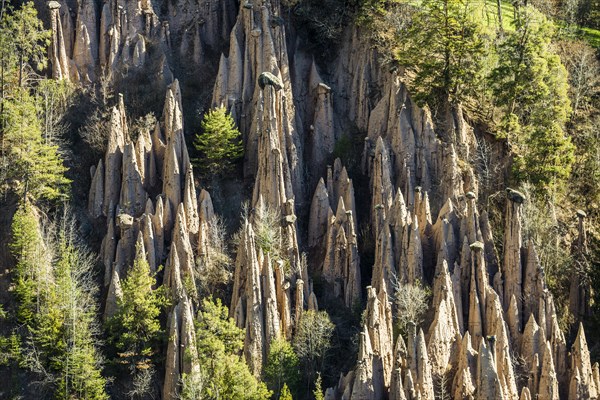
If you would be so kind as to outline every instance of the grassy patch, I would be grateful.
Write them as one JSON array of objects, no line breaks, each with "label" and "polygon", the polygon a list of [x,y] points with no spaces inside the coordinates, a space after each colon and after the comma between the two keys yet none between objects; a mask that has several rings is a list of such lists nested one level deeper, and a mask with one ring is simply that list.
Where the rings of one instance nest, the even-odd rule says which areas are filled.
[{"label": "grassy patch", "polygon": [[[482,14],[481,15],[487,26],[495,28],[499,25],[497,8],[497,4],[496,0],[486,0],[480,4],[482,5],[478,11]],[[514,28],[513,24],[514,16],[514,8],[510,2],[502,1],[501,6],[502,26],[504,30],[513,30]]]},{"label": "grassy patch", "polygon": [[584,28],[580,28],[579,34],[587,43],[593,47],[598,48],[600,48],[600,30],[592,29],[593,28],[582,27]]},{"label": "grassy patch", "polygon": [[[477,2],[475,17],[481,18],[489,28],[495,28],[499,25],[496,0],[486,0],[482,2]],[[577,27],[577,36],[581,39],[585,41],[591,46],[596,48],[600,48],[600,30],[584,27]],[[506,31],[510,31],[514,30],[514,6],[508,1],[502,0],[501,4],[502,26]],[[566,24],[562,21],[556,19],[554,23],[557,27]]]}]

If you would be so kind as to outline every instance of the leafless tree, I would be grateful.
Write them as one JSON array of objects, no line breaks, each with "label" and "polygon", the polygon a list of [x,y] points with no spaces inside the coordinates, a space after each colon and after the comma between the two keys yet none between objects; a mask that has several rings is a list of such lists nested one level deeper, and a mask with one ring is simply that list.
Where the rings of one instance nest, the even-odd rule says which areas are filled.
[{"label": "leafless tree", "polygon": [[200,291],[203,293],[215,294],[215,290],[222,285],[226,284],[232,279],[233,264],[227,248],[226,235],[226,228],[222,219],[215,215],[208,223],[207,247],[206,252],[197,261],[198,267],[197,276],[198,276]]},{"label": "leafless tree", "polygon": [[184,375],[181,380],[181,390],[179,394],[178,393],[178,398],[182,400],[203,400],[205,399],[204,395],[205,389],[207,386],[207,376],[201,371],[195,371],[190,374]]},{"label": "leafless tree", "polygon": [[451,387],[452,383],[450,379],[450,370],[446,369],[440,374],[434,374],[433,378],[435,398],[437,400],[451,400],[452,398],[451,391]]},{"label": "leafless tree", "polygon": [[401,333],[404,334],[407,332],[409,323],[414,323],[417,325],[422,324],[424,315],[427,311],[429,306],[430,291],[418,280],[412,284],[403,284],[394,278],[394,286],[393,301],[396,311],[395,315],[396,323]]},{"label": "leafless tree", "polygon": [[79,131],[81,137],[92,149],[102,153],[106,150],[109,130],[109,104],[113,97],[112,86],[109,79],[106,75],[102,75],[95,87],[91,89],[89,93],[91,100],[92,109],[88,116],[86,121]]},{"label": "leafless tree", "polygon": [[314,379],[314,374],[319,370],[323,370],[326,358],[331,348],[331,340],[335,326],[331,321],[327,312],[310,310],[303,313],[301,317],[295,334],[293,346],[299,359],[307,369],[306,375],[308,388]]},{"label": "leafless tree", "polygon": [[481,195],[485,198],[495,191],[499,183],[499,180],[502,175],[502,165],[494,161],[493,147],[484,137],[476,137],[477,147],[474,157],[474,163],[479,181]]},{"label": "leafless tree", "polygon": [[148,399],[146,398],[154,399],[156,398],[156,394],[154,390],[155,370],[151,367],[142,369],[135,368],[133,376],[132,385],[132,389],[127,392],[127,396],[131,399]]},{"label": "leafless tree", "polygon": [[561,60],[569,71],[570,91],[570,95],[574,112],[579,113],[588,109],[591,105],[592,96],[600,90],[600,63],[596,57],[596,50],[581,41],[562,41],[557,44],[557,49],[561,58]]}]

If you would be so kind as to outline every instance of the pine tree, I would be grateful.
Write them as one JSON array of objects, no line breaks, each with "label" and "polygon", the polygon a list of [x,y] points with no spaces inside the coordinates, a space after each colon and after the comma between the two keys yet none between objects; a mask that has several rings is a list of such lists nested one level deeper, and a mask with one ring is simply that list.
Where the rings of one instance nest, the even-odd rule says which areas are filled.
[{"label": "pine tree", "polygon": [[472,4],[465,0],[423,0],[412,17],[410,25],[398,40],[400,46],[397,55],[400,63],[415,73],[411,87],[417,101],[433,106],[446,102],[454,104],[463,102],[467,97],[475,92],[483,78],[482,73],[482,63],[486,53],[483,37],[483,27],[478,21],[472,18]]},{"label": "pine tree", "polygon": [[568,95],[568,85],[567,72],[560,59],[551,49],[551,40],[553,33],[553,27],[546,17],[532,7],[523,6],[516,11],[515,30],[507,33],[498,47],[498,64],[489,77],[495,103],[505,111],[500,132],[507,137],[514,151],[516,160],[514,167],[515,177],[520,181],[529,180],[543,192],[550,192],[558,188],[558,184],[569,176],[574,157],[574,147],[565,133],[565,124],[571,111]]},{"label": "pine tree", "polygon": [[195,161],[204,171],[216,174],[230,170],[236,160],[240,158],[243,153],[243,147],[240,137],[240,132],[236,127],[233,118],[229,115],[224,107],[220,107],[209,111],[204,117],[201,125],[202,133],[196,135],[194,143],[195,147],[203,156]]},{"label": "pine tree", "polygon": [[55,200],[65,195],[70,182],[64,175],[66,170],[58,148],[49,137],[43,137],[35,106],[34,93],[36,89],[29,78],[36,68],[41,70],[46,64],[46,51],[51,31],[43,29],[43,24],[38,18],[33,2],[27,2],[18,11],[8,7],[0,24],[0,130],[2,134],[0,146],[0,190],[13,192],[32,200]]},{"label": "pine tree", "polygon": [[58,146],[47,141],[43,138],[33,99],[26,89],[17,89],[18,98],[13,101],[6,101],[3,108],[2,122],[5,129],[3,138],[4,154],[7,164],[4,184],[19,194],[33,201],[42,200],[55,200],[66,195],[70,181],[65,176],[66,169],[59,154]]},{"label": "pine tree", "polygon": [[55,278],[53,274],[50,255],[53,249],[47,244],[40,225],[40,214],[32,204],[25,200],[20,206],[13,218],[12,227],[12,240],[10,246],[13,255],[17,262],[12,274],[16,297],[16,318],[18,322],[24,325],[24,329],[19,332],[21,340],[24,344],[22,351],[21,364],[35,372],[40,372],[40,366],[52,374],[60,368],[59,358],[65,349],[61,340],[61,330],[63,323],[63,318],[58,301]]},{"label": "pine tree", "polygon": [[271,393],[264,384],[254,377],[243,359],[239,355],[243,347],[244,330],[237,327],[234,321],[228,317],[228,308],[221,303],[220,299],[204,298],[198,315],[196,327],[196,333],[199,365],[200,371],[184,377],[181,394],[181,398],[185,400],[213,399],[230,400],[265,400],[270,399]]},{"label": "pine tree", "polygon": [[9,52],[0,57],[13,65],[8,64],[8,68],[13,67],[17,70],[18,86],[22,87],[26,82],[27,69],[33,69],[42,70],[47,64],[46,52],[50,43],[51,35],[51,31],[43,28],[43,23],[38,17],[36,9],[33,0],[23,4],[19,9],[15,10],[8,6],[4,13],[0,31],[1,38],[0,44],[5,47],[1,50]]},{"label": "pine tree", "polygon": [[293,400],[292,394],[291,393],[286,383],[284,383],[282,388],[280,396],[279,395],[279,400]]},{"label": "pine tree", "polygon": [[12,274],[12,278],[15,288],[17,304],[17,320],[30,328],[34,322],[34,318],[40,306],[41,298],[48,287],[40,285],[44,278],[49,281],[49,271],[44,259],[45,250],[38,218],[34,208],[29,202],[23,202],[15,213],[11,226],[12,238],[10,245],[11,252],[17,262]]},{"label": "pine tree", "polygon": [[322,378],[320,373],[318,373],[317,376],[315,383],[315,388],[313,392],[315,400],[324,400],[324,397],[322,389]]},{"label": "pine tree", "polygon": [[158,343],[162,332],[159,318],[162,307],[166,305],[166,300],[162,287],[158,289],[153,289],[157,279],[151,274],[150,267],[139,244],[136,248],[136,255],[133,266],[128,272],[126,279],[122,283],[122,298],[118,300],[118,307],[115,316],[107,322],[111,335],[111,340],[125,363],[131,366],[145,367],[150,363],[154,348]]}]

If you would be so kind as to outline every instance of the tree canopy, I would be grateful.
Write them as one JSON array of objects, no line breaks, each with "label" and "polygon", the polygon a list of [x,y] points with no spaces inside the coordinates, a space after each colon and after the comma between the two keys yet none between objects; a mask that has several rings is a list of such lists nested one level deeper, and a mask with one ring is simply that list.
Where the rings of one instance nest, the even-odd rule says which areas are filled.
[{"label": "tree canopy", "polygon": [[544,191],[552,191],[569,176],[574,158],[574,147],[565,133],[565,125],[571,111],[568,89],[567,72],[559,57],[550,47],[553,28],[545,16],[531,7],[519,7],[514,30],[507,33],[498,46],[498,63],[490,75],[490,79],[494,101],[504,112],[500,133],[507,136],[516,154],[514,168],[516,178],[522,181],[529,180]]},{"label": "tree canopy", "polygon": [[0,153],[0,189],[4,192],[12,192],[29,198],[34,201],[43,200],[55,200],[66,195],[70,181],[64,175],[66,171],[58,146],[51,138],[43,136],[35,105],[35,93],[37,86],[33,85],[34,70],[46,66],[46,51],[50,36],[50,31],[43,29],[42,23],[37,17],[37,12],[32,2],[27,2],[18,9],[14,10],[8,7],[0,22],[0,129],[2,133]]},{"label": "tree canopy", "polygon": [[244,331],[236,326],[234,321],[228,317],[228,308],[222,304],[220,299],[203,298],[196,322],[196,339],[200,370],[184,377],[181,394],[181,398],[185,400],[208,399],[239,400],[268,400],[271,395],[265,384],[261,382],[252,375],[244,360],[239,355],[243,347]]},{"label": "tree canopy", "polygon": [[156,281],[140,245],[136,246],[136,256],[132,268],[128,271],[127,276],[122,283],[122,297],[117,300],[117,312],[108,323],[112,341],[124,362],[135,368],[147,368],[151,363],[152,356],[159,342],[162,332],[159,318],[162,307],[167,303],[162,288],[154,289]]},{"label": "tree canopy", "polygon": [[201,133],[196,135],[194,143],[195,148],[201,153],[201,157],[195,161],[206,173],[217,174],[230,170],[234,162],[242,156],[243,152],[243,145],[241,141],[241,135],[239,131],[236,127],[233,119],[223,106],[214,109],[205,114],[201,124]]},{"label": "tree canopy", "polygon": [[485,57],[486,46],[482,37],[483,31],[481,23],[472,18],[473,8],[472,2],[461,0],[423,0],[412,15],[407,29],[398,40],[397,57],[399,62],[415,75],[411,83],[411,89],[418,101],[432,105],[441,101],[460,102],[477,90],[478,84],[483,78],[482,64]]},{"label": "tree canopy", "polygon": [[19,353],[19,365],[25,367],[42,378],[43,387],[51,391],[56,398],[106,399],[105,380],[101,375],[101,358],[98,349],[95,298],[96,292],[91,275],[94,261],[89,252],[78,243],[71,217],[67,214],[56,224],[45,230],[40,229],[40,215],[30,203],[24,202],[13,218],[11,250],[18,263],[11,275],[17,294],[17,320],[24,325],[24,329],[13,332],[20,340],[10,340],[11,346],[22,343]]}]

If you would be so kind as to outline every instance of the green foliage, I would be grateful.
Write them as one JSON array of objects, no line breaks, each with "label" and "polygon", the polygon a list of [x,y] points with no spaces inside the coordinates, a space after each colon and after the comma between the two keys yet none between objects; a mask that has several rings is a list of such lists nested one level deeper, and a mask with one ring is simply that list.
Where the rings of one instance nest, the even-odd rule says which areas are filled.
[{"label": "green foliage", "polygon": [[507,109],[507,113],[517,115],[521,121],[526,123],[544,120],[552,113],[557,121],[565,122],[570,111],[570,106],[567,94],[568,87],[566,70],[562,65],[559,57],[550,50],[550,40],[553,34],[553,26],[543,15],[531,7],[520,7],[518,16],[515,20],[515,30],[508,33],[498,47],[499,60],[498,65],[491,74],[490,78],[497,104]]},{"label": "green foliage", "polygon": [[350,173],[360,168],[363,147],[364,145],[364,138],[361,134],[345,133],[336,141],[332,156],[333,159],[340,158],[344,166],[348,169]]},{"label": "green foliage", "polygon": [[162,307],[167,303],[163,288],[153,289],[157,279],[151,274],[150,267],[138,244],[136,250],[136,255],[133,266],[128,272],[126,279],[122,283],[122,296],[118,301],[117,313],[108,321],[108,325],[112,341],[119,352],[119,356],[123,358],[123,362],[138,368],[147,368],[154,349],[158,345],[162,332],[159,319]]},{"label": "green foliage", "polygon": [[91,284],[91,270],[95,260],[75,242],[76,233],[67,215],[59,226],[53,225],[50,230],[41,231],[38,220],[39,214],[32,205],[26,202],[20,208],[13,219],[11,250],[18,261],[12,276],[17,292],[17,319],[25,325],[18,338],[11,338],[7,344],[13,351],[20,346],[19,364],[44,378],[56,398],[106,399],[105,381],[100,372],[100,358],[96,345],[96,327],[95,286]]},{"label": "green foliage", "polygon": [[[420,105],[428,104],[435,114],[441,112],[439,129],[445,129],[447,106],[461,103],[471,118],[482,119],[496,131],[498,138],[507,138],[514,158],[512,177],[519,182],[532,181],[543,194],[554,191],[570,176],[574,147],[565,134],[565,125],[570,113],[567,72],[551,45],[555,24],[531,6],[509,7],[515,17],[505,18],[507,9],[502,2],[498,11],[495,1],[482,11],[475,3],[462,0],[408,0],[404,2],[368,0],[363,6],[374,11],[370,14],[376,28],[374,35],[384,53],[393,53],[397,61],[407,68],[406,78],[411,91]],[[503,18],[503,24],[512,23],[512,28],[504,29],[491,21],[499,19],[498,12]],[[578,92],[582,98],[587,94]]]},{"label": "green foliage", "polygon": [[7,366],[13,364],[18,365],[18,361],[20,360],[21,350],[21,342],[20,337],[16,333],[12,333],[12,334],[6,337],[4,336],[0,336],[0,366]]},{"label": "green foliage", "polygon": [[216,399],[227,400],[265,400],[270,398],[271,393],[264,384],[254,377],[243,360],[239,355],[243,347],[244,331],[236,326],[234,321],[228,317],[228,308],[221,303],[220,299],[204,298],[197,319],[196,332],[199,367],[199,371],[184,376],[180,396],[184,400]]},{"label": "green foliage", "polygon": [[2,145],[4,177],[3,190],[10,189],[34,201],[41,200],[55,200],[65,196],[70,182],[64,175],[66,168],[63,164],[57,146],[43,137],[36,111],[34,100],[27,90],[22,88],[15,89],[17,97],[4,102],[0,118],[0,122],[4,128],[4,133]]},{"label": "green foliage", "polygon": [[[269,348],[269,352],[264,370],[264,379],[269,389],[273,391],[276,398],[291,398],[290,387],[296,394],[297,392],[300,377],[298,368],[299,364],[298,358],[289,342],[283,338],[279,338],[272,341]],[[290,397],[283,396],[286,389]]]},{"label": "green foliage", "polygon": [[432,105],[447,101],[454,103],[462,102],[476,91],[482,79],[482,62],[485,57],[486,49],[482,36],[484,27],[472,17],[474,3],[463,0],[423,0],[412,17],[412,21],[406,30],[399,32],[397,55],[399,62],[414,74],[411,87],[417,101]]},{"label": "green foliage", "polygon": [[[600,29],[594,29],[586,27],[582,27],[584,28],[581,28],[581,35],[583,38],[585,40],[592,46],[596,48],[600,48]],[[599,19],[600,17],[600,10],[598,13]]]},{"label": "green foliage", "polygon": [[237,354],[243,349],[244,331],[236,326],[234,321],[228,317],[228,308],[218,299],[206,298],[202,300],[202,307],[198,315],[198,319],[196,328],[197,334],[197,344],[200,358],[209,358],[218,357],[226,353]]},{"label": "green foliage", "polygon": [[18,69],[19,86],[22,86],[24,78],[24,68],[30,67],[41,70],[47,66],[46,51],[50,43],[51,35],[51,31],[44,29],[42,21],[38,19],[37,12],[33,2],[31,1],[23,4],[20,9],[14,10],[10,7],[6,8],[0,28],[0,44],[3,54],[1,64],[7,69]]},{"label": "green foliage", "polygon": [[313,392],[315,400],[324,400],[324,397],[322,387],[322,381],[321,374],[319,373],[315,382],[315,388]]},{"label": "green foliage", "polygon": [[[45,55],[51,32],[43,29],[42,22],[38,19],[33,2],[28,2],[16,11],[8,7],[0,24],[0,129],[3,133],[0,152],[0,190],[16,192],[33,200],[54,200],[63,197],[70,181],[63,176],[66,170],[57,147],[46,126],[42,129],[39,119],[40,115],[36,106],[36,89],[42,93],[48,89],[48,85],[41,84],[34,88],[32,80],[34,68],[43,68],[46,64]],[[48,119],[42,118],[46,124]]]},{"label": "green foliage", "polygon": [[15,288],[16,299],[18,304],[17,311],[17,318],[19,322],[30,326],[33,322],[37,307],[39,291],[35,289],[39,282],[40,270],[41,265],[44,265],[40,261],[44,252],[38,219],[33,208],[27,201],[18,208],[15,214],[11,225],[12,239],[10,246],[11,252],[17,261],[16,265],[13,271],[12,278]]},{"label": "green foliage", "polygon": [[220,107],[209,111],[204,117],[201,125],[202,133],[196,135],[194,143],[195,148],[203,155],[196,162],[204,171],[216,174],[225,172],[231,169],[234,162],[242,156],[243,152],[243,145],[240,138],[241,134],[235,125],[233,118],[229,115],[224,107]]},{"label": "green foliage", "polygon": [[558,56],[550,49],[550,39],[553,33],[552,24],[540,13],[531,7],[520,7],[515,22],[515,30],[507,33],[498,47],[498,64],[489,77],[496,104],[505,111],[504,124],[505,134],[513,145],[513,149],[517,157],[514,165],[515,175],[519,181],[529,180],[544,191],[551,191],[569,176],[573,159],[573,146],[564,133],[564,126],[571,111],[568,90],[567,73]]},{"label": "green foliage", "polygon": [[570,177],[571,167],[574,161],[574,148],[570,138],[566,137],[564,131],[557,123],[544,127],[531,127],[524,131],[518,141],[519,150],[514,160],[513,168],[515,177],[521,182],[530,181],[536,185],[536,189],[542,192],[550,192],[560,189],[563,185],[558,185]]},{"label": "green foliage", "polygon": [[278,396],[279,400],[293,400],[293,397],[286,383],[284,383],[280,396],[279,397]]}]

